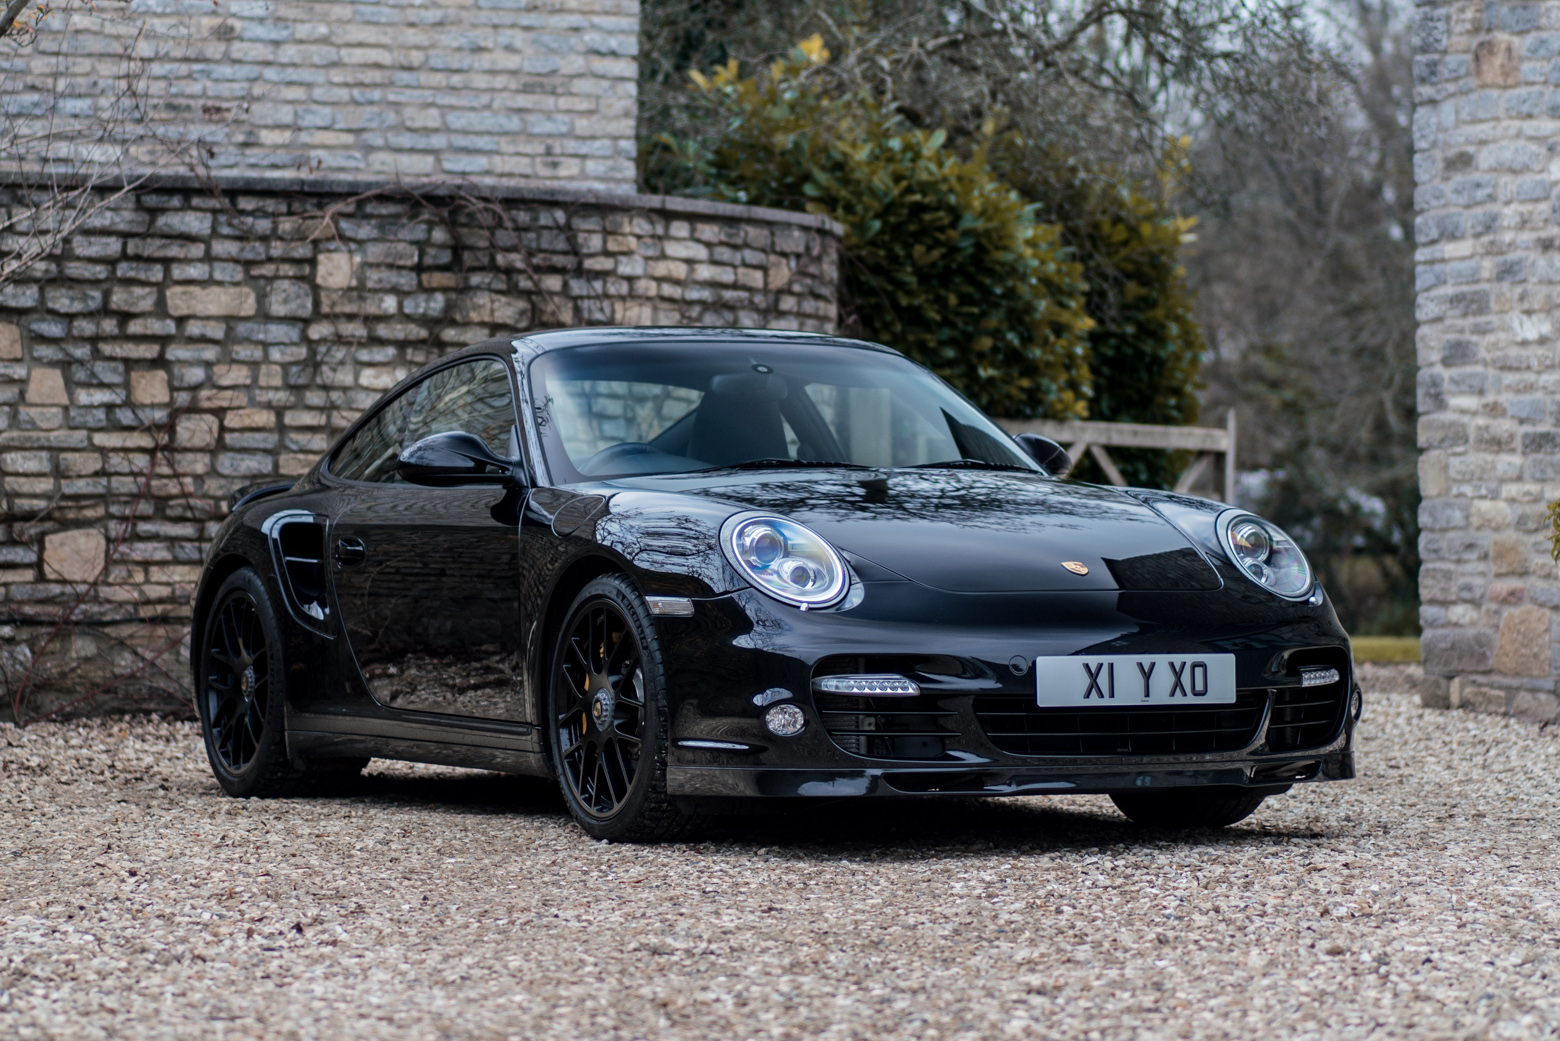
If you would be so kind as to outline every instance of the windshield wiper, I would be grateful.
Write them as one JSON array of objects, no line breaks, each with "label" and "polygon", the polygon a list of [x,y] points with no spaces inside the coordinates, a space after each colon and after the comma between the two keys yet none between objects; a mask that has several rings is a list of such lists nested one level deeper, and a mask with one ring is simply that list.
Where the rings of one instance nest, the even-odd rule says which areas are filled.
[{"label": "windshield wiper", "polygon": [[908,468],[986,469],[993,470],[1003,470],[1027,473],[1036,473],[1034,469],[1016,464],[1012,464],[965,458],[954,460],[916,464]]},{"label": "windshield wiper", "polygon": [[796,468],[828,468],[873,469],[864,465],[838,461],[801,460],[781,458],[760,458],[724,465],[711,467],[691,472],[700,473],[723,470],[773,469]]}]

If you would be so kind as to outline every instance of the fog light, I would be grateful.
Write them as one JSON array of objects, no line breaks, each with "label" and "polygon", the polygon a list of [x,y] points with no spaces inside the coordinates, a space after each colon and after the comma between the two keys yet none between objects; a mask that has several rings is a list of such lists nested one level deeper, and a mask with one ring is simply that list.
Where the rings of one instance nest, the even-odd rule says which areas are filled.
[{"label": "fog light", "polygon": [[1350,703],[1350,712],[1354,721],[1357,722],[1362,718],[1363,701],[1361,689],[1357,688],[1353,692]]},{"label": "fog light", "polygon": [[777,736],[784,737],[796,736],[802,732],[806,725],[806,717],[802,710],[794,704],[782,704],[771,707],[764,715],[764,722],[768,730]]}]

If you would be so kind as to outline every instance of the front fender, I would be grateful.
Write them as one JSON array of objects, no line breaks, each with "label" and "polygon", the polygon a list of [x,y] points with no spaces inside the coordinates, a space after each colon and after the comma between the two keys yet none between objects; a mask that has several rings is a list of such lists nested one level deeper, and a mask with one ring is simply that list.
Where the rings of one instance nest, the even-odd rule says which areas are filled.
[{"label": "front fender", "polygon": [[722,523],[739,508],[721,503],[641,491],[614,491],[607,497],[602,514],[574,534],[586,535],[606,550],[630,563],[645,593],[707,599],[748,587],[746,581],[732,568],[719,548],[719,534]]}]

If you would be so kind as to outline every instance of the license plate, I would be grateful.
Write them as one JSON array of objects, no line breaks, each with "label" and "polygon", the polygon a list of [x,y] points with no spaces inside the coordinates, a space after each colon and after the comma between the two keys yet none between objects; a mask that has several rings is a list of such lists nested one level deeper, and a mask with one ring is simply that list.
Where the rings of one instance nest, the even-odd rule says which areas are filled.
[{"label": "license plate", "polygon": [[1038,707],[1099,707],[1168,706],[1235,703],[1235,656],[1228,654],[1204,655],[1130,655],[1038,657],[1034,665]]}]

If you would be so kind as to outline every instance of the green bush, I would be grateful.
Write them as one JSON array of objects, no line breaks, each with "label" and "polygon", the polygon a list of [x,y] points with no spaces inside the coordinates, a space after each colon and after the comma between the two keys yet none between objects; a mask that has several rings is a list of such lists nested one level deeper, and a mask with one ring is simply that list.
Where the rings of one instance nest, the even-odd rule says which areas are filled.
[{"label": "green bush", "polygon": [[[1170,206],[1183,157],[1172,153],[1163,160],[1158,183],[1143,184],[1109,170],[1085,169],[1074,158],[1009,140],[997,163],[1022,193],[1036,201],[1045,217],[1062,229],[1062,239],[1081,264],[1088,289],[1085,307],[1094,324],[1089,341],[1094,379],[1089,418],[1105,421],[1189,426],[1199,418],[1198,377],[1205,344],[1193,314],[1193,300],[1178,254],[1196,221],[1179,216]],[[1131,485],[1169,487],[1191,459],[1191,454],[1148,450],[1111,450],[1112,458]],[[1076,472],[1081,479],[1103,481],[1105,477],[1090,458]]]},{"label": "green bush", "polygon": [[742,77],[735,61],[694,79],[725,122],[706,153],[663,138],[646,163],[680,170],[687,186],[699,184],[716,199],[824,213],[844,224],[845,328],[896,347],[942,376],[989,413],[997,416],[1079,418],[1088,415],[1091,379],[1082,269],[1065,248],[1059,227],[1037,220],[1034,208],[993,173],[983,147],[966,159],[949,149],[944,133],[911,128],[867,94],[831,91],[826,78],[828,53],[815,36],[761,75]]},{"label": "green bush", "polygon": [[[709,106],[711,132],[696,141],[660,136],[641,149],[641,180],[648,189],[827,214],[846,226],[841,325],[847,331],[894,345],[939,373],[993,415],[1189,425],[1198,418],[1197,377],[1204,348],[1178,254],[1193,225],[1170,206],[1182,155],[1166,156],[1156,184],[1087,165],[1055,148],[987,127],[954,149],[944,133],[914,127],[867,89],[842,89],[816,36],[762,72],[743,77],[735,60],[693,78],[695,96]],[[1186,453],[1122,450],[1111,454],[1131,483],[1167,487],[1190,460]],[[1085,480],[1105,480],[1092,460],[1083,460],[1077,474]]]}]

